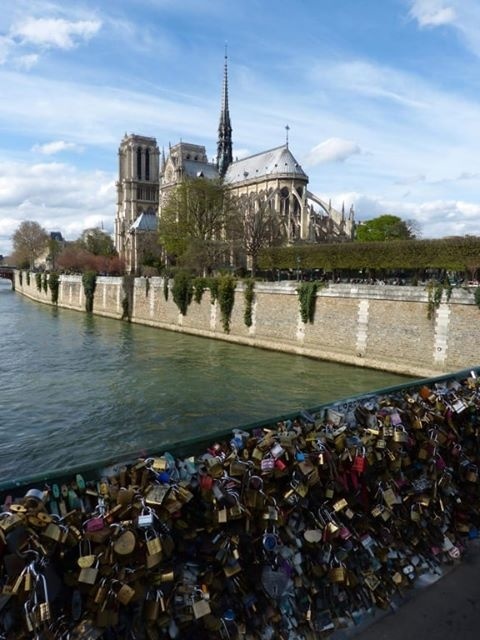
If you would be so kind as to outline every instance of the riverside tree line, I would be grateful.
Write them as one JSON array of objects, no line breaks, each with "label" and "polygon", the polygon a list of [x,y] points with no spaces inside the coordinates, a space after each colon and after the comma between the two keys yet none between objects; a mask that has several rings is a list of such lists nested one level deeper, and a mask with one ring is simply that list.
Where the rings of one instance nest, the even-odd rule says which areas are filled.
[{"label": "riverside tree line", "polygon": [[[219,181],[194,179],[184,181],[173,190],[167,203],[163,208],[157,235],[144,256],[141,275],[173,274],[180,269],[201,277],[226,270],[230,272],[240,265],[248,264],[250,275],[255,276],[258,267],[265,273],[273,274],[279,270],[314,271],[326,274],[356,273],[383,274],[400,270],[418,271],[432,269],[461,272],[474,280],[480,265],[480,238],[467,236],[432,240],[418,240],[419,230],[415,223],[387,214],[357,225],[354,242],[315,244],[300,242],[286,246],[285,222],[271,204],[255,198],[234,199]],[[12,236],[14,251],[11,261],[18,267],[32,269],[42,261],[52,271],[72,273],[92,272],[115,275],[123,274],[124,266],[115,249],[111,236],[100,228],[85,229],[77,240],[68,243],[57,241],[36,221],[23,221]]]}]

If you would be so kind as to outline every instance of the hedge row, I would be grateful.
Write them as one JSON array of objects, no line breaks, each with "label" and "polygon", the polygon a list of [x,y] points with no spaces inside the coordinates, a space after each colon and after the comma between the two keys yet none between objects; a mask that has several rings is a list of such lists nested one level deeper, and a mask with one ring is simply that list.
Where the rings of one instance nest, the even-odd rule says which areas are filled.
[{"label": "hedge row", "polygon": [[264,269],[322,269],[329,271],[340,269],[416,269],[435,268],[453,270],[466,270],[480,268],[480,237],[466,237],[431,240],[417,240],[331,244],[299,245],[280,248],[270,248],[263,251],[259,258],[259,268]]}]

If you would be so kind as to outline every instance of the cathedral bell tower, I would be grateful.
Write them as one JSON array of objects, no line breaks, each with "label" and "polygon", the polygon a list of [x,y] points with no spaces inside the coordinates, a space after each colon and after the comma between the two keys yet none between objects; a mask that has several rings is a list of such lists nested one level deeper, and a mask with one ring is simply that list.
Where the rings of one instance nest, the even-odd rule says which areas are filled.
[{"label": "cathedral bell tower", "polygon": [[224,77],[222,99],[222,103],[218,130],[217,153],[217,167],[220,177],[224,177],[227,170],[232,161],[232,129],[230,119],[228,97],[228,80],[227,55],[225,51],[224,73]]},{"label": "cathedral bell tower", "polygon": [[119,177],[116,184],[117,194],[117,212],[115,222],[115,247],[122,258],[128,262],[128,236],[131,226],[141,213],[150,214],[157,214],[159,199],[159,149],[155,138],[147,137],[133,134],[125,135],[119,147]]}]

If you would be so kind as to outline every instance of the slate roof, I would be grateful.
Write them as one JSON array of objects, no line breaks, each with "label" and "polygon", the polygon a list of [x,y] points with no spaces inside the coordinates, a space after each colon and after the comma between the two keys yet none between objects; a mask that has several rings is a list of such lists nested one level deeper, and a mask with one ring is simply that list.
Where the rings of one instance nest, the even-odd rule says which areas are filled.
[{"label": "slate roof", "polygon": [[185,175],[191,178],[202,177],[209,179],[215,179],[219,177],[218,171],[215,165],[210,163],[197,161],[188,160],[184,160],[182,163],[183,170],[184,168]]},{"label": "slate roof", "polygon": [[288,176],[294,178],[299,178],[308,181],[308,177],[290,151],[286,144],[279,147],[250,156],[234,162],[229,166],[225,178],[226,182],[235,183],[252,180],[262,177],[273,177],[276,175]]},{"label": "slate roof", "polygon": [[158,227],[158,223],[156,215],[151,213],[141,213],[130,227],[130,231],[136,230],[145,231],[156,231]]}]

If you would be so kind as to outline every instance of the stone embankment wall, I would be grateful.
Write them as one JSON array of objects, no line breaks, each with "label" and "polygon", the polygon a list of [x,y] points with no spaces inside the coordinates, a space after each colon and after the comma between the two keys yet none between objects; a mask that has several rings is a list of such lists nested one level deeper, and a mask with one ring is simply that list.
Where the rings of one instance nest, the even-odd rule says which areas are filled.
[{"label": "stone embankment wall", "polygon": [[[209,290],[205,291],[200,305],[193,300],[185,317],[180,314],[170,294],[165,300],[163,278],[135,278],[130,321],[141,324],[264,348],[299,354],[322,359],[416,376],[428,376],[480,365],[480,311],[475,304],[472,292],[464,289],[453,290],[450,300],[442,302],[429,320],[428,316],[428,293],[424,287],[406,287],[371,285],[336,284],[318,291],[314,324],[301,322],[296,282],[256,283],[252,326],[248,328],[244,322],[245,303],[242,284],[237,285],[229,335],[223,331],[219,303],[211,304]],[[124,313],[124,301],[126,294],[121,277],[98,277],[93,312],[98,315],[121,319]],[[85,311],[85,297],[80,276],[61,276],[58,307]],[[37,290],[34,275],[28,286],[24,273],[21,286],[16,272],[15,285],[17,291],[35,300],[51,304],[51,293]]]}]

